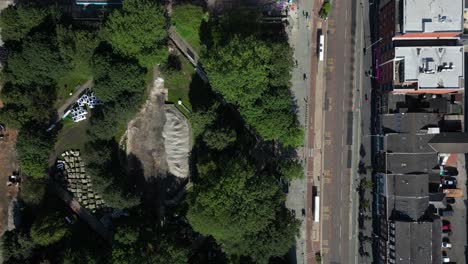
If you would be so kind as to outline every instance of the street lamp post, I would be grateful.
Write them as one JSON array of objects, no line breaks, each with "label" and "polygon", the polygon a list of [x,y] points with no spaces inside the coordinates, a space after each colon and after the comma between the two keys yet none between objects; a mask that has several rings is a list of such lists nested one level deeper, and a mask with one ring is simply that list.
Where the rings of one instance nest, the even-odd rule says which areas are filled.
[{"label": "street lamp post", "polygon": [[367,50],[368,49],[372,47],[374,45],[383,40],[382,36],[381,38],[380,38],[369,46],[370,47],[364,47],[363,52],[364,50],[364,54],[366,54]]}]

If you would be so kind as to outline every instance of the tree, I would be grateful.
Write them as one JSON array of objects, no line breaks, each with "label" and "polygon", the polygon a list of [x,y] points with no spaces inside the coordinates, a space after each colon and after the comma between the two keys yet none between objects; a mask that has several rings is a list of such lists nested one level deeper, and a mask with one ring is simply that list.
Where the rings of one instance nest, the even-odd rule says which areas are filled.
[{"label": "tree", "polygon": [[167,263],[182,264],[189,263],[189,259],[188,257],[189,251],[188,247],[184,247],[176,245],[176,243],[168,240],[169,239],[162,239],[158,244],[158,251],[154,254],[151,255],[150,259],[152,260],[151,263]]},{"label": "tree", "polygon": [[69,63],[74,67],[87,67],[91,60],[91,58],[100,41],[97,33],[90,31],[73,29],[72,27],[67,28],[59,24],[56,29],[57,39],[59,51],[62,58]]},{"label": "tree", "polygon": [[60,213],[56,212],[51,212],[46,215],[39,216],[35,221],[31,228],[31,238],[33,242],[39,245],[43,246],[47,246],[59,241],[64,237],[67,232],[67,228],[65,219]]},{"label": "tree", "polygon": [[304,169],[303,167],[298,161],[294,160],[282,160],[279,162],[278,169],[281,176],[281,177],[288,180],[299,179],[304,177]]},{"label": "tree", "polygon": [[231,255],[248,256],[256,263],[265,264],[269,263],[269,259],[272,257],[279,257],[285,255],[290,248],[294,245],[295,239],[299,232],[300,223],[287,209],[283,209],[277,213],[276,220],[272,222],[258,233],[248,234],[240,241],[236,243],[233,243],[229,241],[223,244],[223,249],[226,253]]},{"label": "tree", "polygon": [[14,85],[7,83],[2,91],[2,100],[5,105],[4,108],[0,109],[0,119],[8,125],[15,128],[19,128],[28,122],[47,123],[55,112],[52,106],[55,99],[54,91],[56,90],[52,87],[49,87],[37,85],[32,85],[27,87]]},{"label": "tree", "polygon": [[203,182],[194,186],[193,190],[188,197],[189,211],[188,209],[187,217],[190,223],[195,230],[205,235],[211,235],[220,243],[231,241],[241,241],[242,237],[250,233],[256,233],[263,229],[274,220],[276,212],[283,202],[283,198],[273,178],[256,176],[254,167],[248,162],[246,158],[238,155],[232,155],[236,157],[219,161],[217,169],[209,175],[201,175]]},{"label": "tree", "polygon": [[201,109],[198,111],[192,112],[190,116],[191,126],[192,124],[192,130],[195,138],[203,134],[203,133],[207,127],[213,124],[218,117],[219,103],[215,103],[206,109]]},{"label": "tree", "polygon": [[27,129],[25,128],[19,131],[17,143],[17,149],[22,173],[33,178],[42,178],[45,176],[48,165],[49,154],[53,146],[55,137],[53,134],[47,134],[44,127],[38,126],[31,124]]},{"label": "tree", "polygon": [[203,135],[203,140],[206,144],[209,147],[216,150],[222,150],[224,149],[236,141],[237,139],[236,131],[232,129],[224,128],[219,129],[213,128],[205,131]]},{"label": "tree", "polygon": [[7,263],[27,263],[25,260],[29,258],[32,254],[35,244],[30,240],[29,236],[17,230],[11,231],[6,231],[1,238],[2,240],[1,246],[2,256],[6,264]]},{"label": "tree", "polygon": [[38,7],[26,2],[22,2],[17,5],[11,5],[6,8],[1,12],[0,17],[0,24],[2,39],[4,41],[19,41],[25,37],[31,30],[41,24],[44,20],[48,14],[48,12],[46,9]]},{"label": "tree", "polygon": [[124,59],[117,55],[107,52],[97,53],[93,60],[94,84],[93,90],[97,97],[106,102],[114,101],[125,94],[142,93],[145,89],[144,76],[145,70],[135,63],[131,61]]},{"label": "tree", "polygon": [[268,89],[272,53],[268,44],[253,37],[243,39],[239,37],[234,37],[226,46],[216,47],[208,52],[204,61],[204,65],[214,89],[222,94],[226,101],[241,106],[252,105],[257,99],[261,97],[262,93]]},{"label": "tree", "polygon": [[38,179],[30,178],[22,182],[20,196],[23,201],[27,204],[32,205],[39,205],[42,201],[44,197],[45,193],[45,181],[42,179]]},{"label": "tree", "polygon": [[141,65],[151,67],[153,63],[166,57],[166,53],[164,43],[167,35],[166,30],[166,22],[163,7],[155,2],[147,0],[124,0],[122,9],[116,9],[109,17],[105,24],[104,37],[112,46],[115,51],[123,56],[137,58]]},{"label": "tree", "polygon": [[255,104],[249,105],[241,108],[241,113],[247,123],[251,125],[265,140],[278,140],[287,146],[292,146],[296,147],[302,144],[304,139],[303,133],[299,126],[296,116],[293,110],[290,92],[286,89],[277,88],[279,89],[273,89],[263,95],[261,99],[257,100]]},{"label": "tree", "polygon": [[54,36],[43,35],[38,33],[30,37],[27,37],[23,42],[21,51],[14,52],[8,57],[7,80],[19,85],[25,85],[25,86],[34,84],[49,85],[53,85],[54,83],[69,67],[61,58],[56,45]]}]

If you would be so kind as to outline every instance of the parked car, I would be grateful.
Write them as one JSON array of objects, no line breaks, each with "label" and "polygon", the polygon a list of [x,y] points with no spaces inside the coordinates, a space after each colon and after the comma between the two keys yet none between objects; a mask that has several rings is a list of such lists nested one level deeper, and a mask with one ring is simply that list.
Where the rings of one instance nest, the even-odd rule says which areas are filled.
[{"label": "parked car", "polygon": [[447,225],[443,225],[442,228],[443,231],[450,230],[451,230],[451,225],[449,224]]},{"label": "parked car", "polygon": [[447,197],[446,200],[446,202],[450,204],[454,204],[455,202],[455,198],[451,197]]},{"label": "parked car", "polygon": [[452,245],[451,243],[443,242],[442,243],[442,248],[449,249],[453,246]]},{"label": "parked car", "polygon": [[442,229],[443,234],[444,233],[448,233],[447,234],[451,235],[452,233],[451,229]]},{"label": "parked car", "polygon": [[453,210],[445,210],[441,209],[439,212],[439,215],[442,216],[453,216]]},{"label": "parked car", "polygon": [[457,184],[457,182],[455,178],[451,177],[444,177],[446,178],[442,178],[441,181],[443,185],[447,185],[452,186]]},{"label": "parked car", "polygon": [[451,176],[456,176],[458,175],[458,171],[457,168],[453,167],[445,167],[442,172],[442,175]]},{"label": "parked car", "polygon": [[442,257],[443,264],[444,263],[449,263],[450,262],[450,258],[446,256]]}]

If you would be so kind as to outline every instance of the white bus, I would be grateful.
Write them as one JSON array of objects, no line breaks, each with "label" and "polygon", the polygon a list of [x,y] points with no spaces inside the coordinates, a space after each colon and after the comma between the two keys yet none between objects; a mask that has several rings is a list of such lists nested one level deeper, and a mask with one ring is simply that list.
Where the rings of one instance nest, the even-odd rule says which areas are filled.
[{"label": "white bus", "polygon": [[325,39],[323,34],[321,34],[319,40],[319,60],[322,61],[324,60],[324,57]]},{"label": "white bus", "polygon": [[319,196],[315,196],[314,199],[314,222],[319,222],[320,214],[320,200]]}]

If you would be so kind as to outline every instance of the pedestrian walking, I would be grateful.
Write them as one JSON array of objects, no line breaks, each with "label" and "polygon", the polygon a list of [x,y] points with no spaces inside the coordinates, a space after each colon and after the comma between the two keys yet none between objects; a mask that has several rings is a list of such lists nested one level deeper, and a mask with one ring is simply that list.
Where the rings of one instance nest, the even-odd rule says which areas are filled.
[{"label": "pedestrian walking", "polygon": [[306,73],[304,73],[303,76],[303,80],[306,80],[307,78]]},{"label": "pedestrian walking", "polygon": [[297,68],[298,65],[298,61],[296,59],[295,61],[295,65]]},{"label": "pedestrian walking", "polygon": [[305,13],[306,19],[308,18],[308,12]]}]

